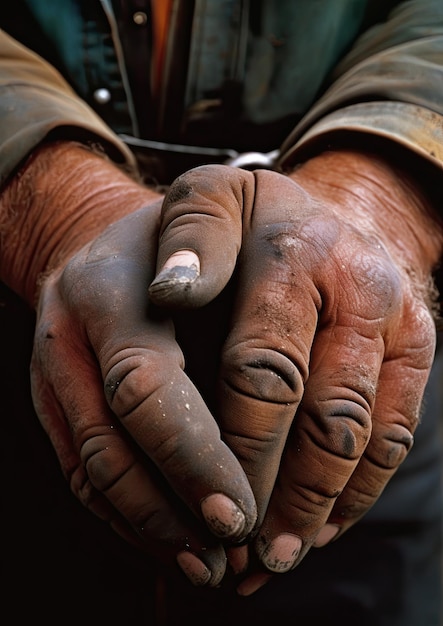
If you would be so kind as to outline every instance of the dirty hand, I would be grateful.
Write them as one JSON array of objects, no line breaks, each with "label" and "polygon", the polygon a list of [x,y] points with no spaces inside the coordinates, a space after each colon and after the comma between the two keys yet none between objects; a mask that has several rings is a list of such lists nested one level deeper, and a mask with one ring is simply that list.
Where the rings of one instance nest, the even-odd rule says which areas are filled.
[{"label": "dirty hand", "polygon": [[36,411],[51,440],[70,486],[82,503],[126,538],[175,570],[176,562],[195,585],[217,586],[225,572],[226,556],[222,541],[239,541],[252,530],[257,516],[253,494],[241,466],[220,437],[219,429],[196,388],[185,374],[182,352],[176,342],[170,317],[148,305],[147,288],[154,275],[161,196],[134,181],[107,160],[73,143],[43,145],[1,196],[4,230],[9,228],[1,261],[2,279],[38,310],[31,370],[33,397]]},{"label": "dirty hand", "polygon": [[[225,440],[241,462],[253,488],[259,511],[259,529],[254,541],[254,551],[264,575],[255,569],[239,586],[240,593],[250,594],[272,573],[285,572],[297,565],[313,545],[319,547],[342,534],[371,507],[412,446],[423,393],[434,356],[435,331],[431,305],[430,275],[442,251],[442,231],[435,223],[430,206],[412,184],[381,158],[359,152],[337,151],[316,156],[288,176],[264,170],[248,172],[223,166],[202,167],[184,174],[172,185],[164,203],[158,261],[158,274],[150,288],[150,297],[158,305],[177,308],[201,306],[222,290],[235,267],[236,294],[229,333],[222,349],[217,416]],[[237,238],[238,214],[242,214],[243,242],[237,261],[226,243]],[[245,570],[248,556],[237,547],[231,557],[236,571]]]}]

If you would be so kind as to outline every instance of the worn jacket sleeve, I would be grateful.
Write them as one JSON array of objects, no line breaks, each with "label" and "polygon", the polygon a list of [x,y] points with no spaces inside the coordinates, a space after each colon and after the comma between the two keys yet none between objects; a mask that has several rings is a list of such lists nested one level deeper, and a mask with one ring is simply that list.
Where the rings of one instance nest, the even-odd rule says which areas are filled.
[{"label": "worn jacket sleeve", "polygon": [[443,2],[439,0],[412,0],[398,5],[385,22],[373,26],[356,41],[352,49],[335,69],[329,88],[301,121],[282,147],[281,162],[283,166],[297,163],[305,159],[307,154],[321,150],[348,136],[357,137],[363,144],[369,136],[385,139],[411,151],[438,168],[443,168]]},{"label": "worn jacket sleeve", "polygon": [[0,185],[4,182],[21,162],[39,143],[48,138],[74,139],[79,142],[101,145],[114,160],[121,162],[128,162],[132,160],[131,154],[110,129],[74,92],[55,69],[38,56],[0,30]]}]

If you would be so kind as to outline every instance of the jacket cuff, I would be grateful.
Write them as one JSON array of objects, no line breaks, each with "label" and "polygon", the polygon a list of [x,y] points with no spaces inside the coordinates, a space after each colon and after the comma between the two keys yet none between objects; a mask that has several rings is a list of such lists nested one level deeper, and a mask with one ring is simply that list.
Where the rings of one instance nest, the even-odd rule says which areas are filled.
[{"label": "jacket cuff", "polygon": [[[0,118],[2,122],[0,129],[0,185],[4,183],[29,154],[44,140],[64,140],[100,146],[115,162],[134,164],[134,159],[131,152],[107,125],[103,123],[88,106],[77,98],[70,96],[68,92],[61,92],[55,89],[27,84],[15,84],[1,87]],[[20,108],[19,115],[16,108]]]},{"label": "jacket cuff", "polygon": [[303,161],[311,155],[327,149],[334,143],[334,139],[345,134],[363,133],[389,140],[423,158],[433,165],[443,170],[443,116],[429,109],[417,105],[392,101],[374,101],[351,105],[337,110],[327,115],[315,123],[305,132],[296,128],[281,148],[278,165],[284,169]]}]

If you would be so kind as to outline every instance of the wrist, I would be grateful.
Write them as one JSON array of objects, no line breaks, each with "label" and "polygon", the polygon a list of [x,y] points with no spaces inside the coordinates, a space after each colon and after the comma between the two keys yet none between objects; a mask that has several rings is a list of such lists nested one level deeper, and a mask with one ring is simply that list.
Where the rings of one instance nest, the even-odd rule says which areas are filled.
[{"label": "wrist", "polygon": [[398,265],[410,276],[416,276],[419,281],[426,281],[439,262],[443,251],[443,230],[442,223],[431,201],[424,192],[419,181],[415,181],[412,175],[379,155],[350,150],[339,150],[323,153],[311,159],[294,171],[290,177],[314,197],[366,234],[375,236],[383,243]]},{"label": "wrist", "polygon": [[0,218],[2,241],[0,264],[0,279],[29,303],[34,304],[38,283],[41,276],[65,265],[71,256],[113,222],[128,214],[161,198],[159,194],[135,181],[104,157],[76,143],[65,142],[43,145],[32,155],[19,173],[7,184],[0,197]]}]

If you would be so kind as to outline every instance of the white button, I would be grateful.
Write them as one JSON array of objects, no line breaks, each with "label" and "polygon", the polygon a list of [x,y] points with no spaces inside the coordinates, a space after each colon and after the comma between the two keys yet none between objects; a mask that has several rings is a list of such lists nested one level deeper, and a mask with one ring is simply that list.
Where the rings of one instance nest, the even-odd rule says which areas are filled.
[{"label": "white button", "polygon": [[96,102],[100,104],[104,104],[108,103],[111,99],[111,94],[109,90],[105,88],[99,88],[101,89],[97,89],[94,93],[93,96]]},{"label": "white button", "polygon": [[133,14],[133,20],[135,24],[140,25],[144,25],[147,23],[148,17],[147,19],[147,14],[144,12],[138,11]]}]

